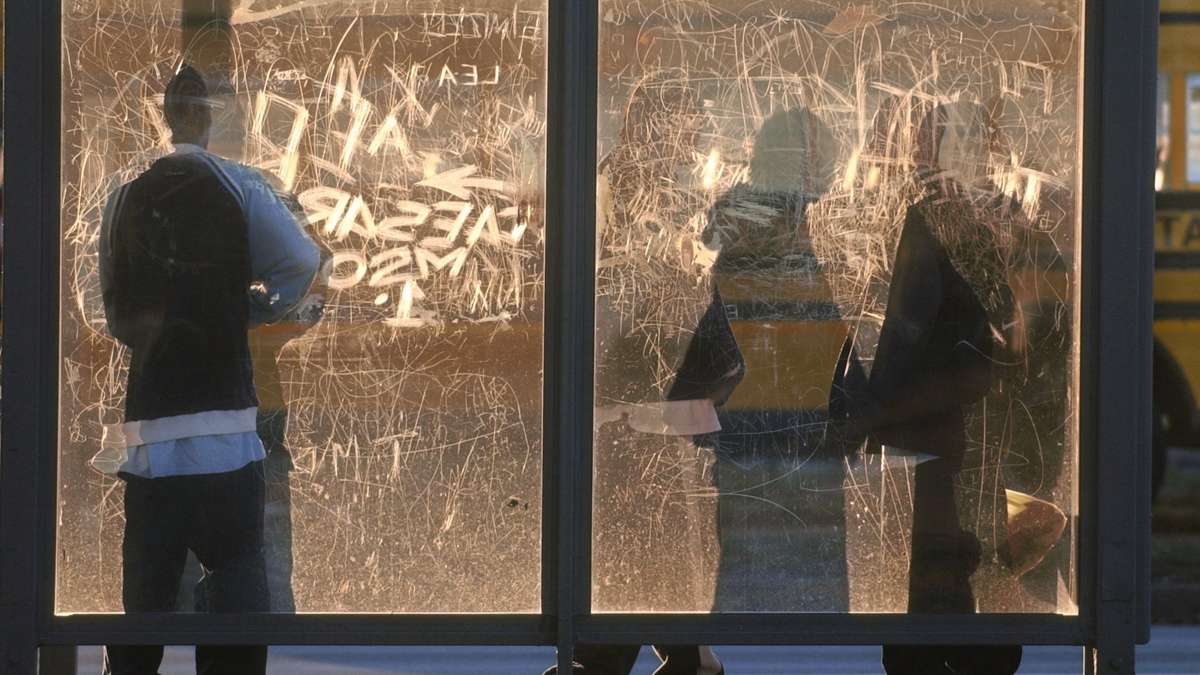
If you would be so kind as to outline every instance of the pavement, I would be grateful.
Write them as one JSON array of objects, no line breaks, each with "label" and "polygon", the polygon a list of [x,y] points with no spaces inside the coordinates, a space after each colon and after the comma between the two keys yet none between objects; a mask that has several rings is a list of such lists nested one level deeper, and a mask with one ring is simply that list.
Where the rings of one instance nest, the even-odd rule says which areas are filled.
[{"label": "pavement", "polygon": [[[553,661],[553,649],[536,647],[304,647],[273,647],[269,667],[270,675],[461,675],[537,675]],[[878,647],[762,647],[728,646],[716,649],[725,664],[728,675],[881,674]],[[1150,644],[1137,648],[1137,671],[1138,675],[1200,674],[1200,626],[1161,626],[1154,627]],[[1058,675],[1082,673],[1082,650],[1077,647],[1027,647],[1019,675]],[[160,675],[189,675],[194,672],[191,648],[170,647]],[[81,647],[78,673],[90,675],[100,672],[100,649],[93,647]],[[649,649],[644,649],[633,675],[650,675],[656,663]]]}]

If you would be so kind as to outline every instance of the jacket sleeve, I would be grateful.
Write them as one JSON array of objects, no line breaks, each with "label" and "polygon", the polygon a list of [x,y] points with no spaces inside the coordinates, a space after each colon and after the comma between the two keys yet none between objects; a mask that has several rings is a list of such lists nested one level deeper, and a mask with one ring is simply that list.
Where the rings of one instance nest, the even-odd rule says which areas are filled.
[{"label": "jacket sleeve", "polygon": [[689,342],[687,350],[667,396],[667,400],[707,399],[717,406],[724,405],[743,378],[746,370],[745,362],[728,318],[724,302],[714,284],[711,301],[701,318]]},{"label": "jacket sleeve", "polygon": [[110,334],[124,345],[132,345],[132,333],[127,309],[128,275],[127,263],[124,247],[120,240],[122,220],[126,217],[126,198],[130,190],[130,185],[123,185],[110,193],[103,212],[98,245],[98,256],[99,278],[107,326]]},{"label": "jacket sleeve", "polygon": [[245,200],[243,207],[247,222],[252,277],[261,287],[251,293],[250,324],[255,325],[277,322],[302,300],[317,274],[320,264],[319,250],[295,217],[263,177],[247,167],[243,172],[242,189]]},{"label": "jacket sleeve", "polygon": [[959,346],[935,338],[949,330],[944,321],[976,318],[958,315],[979,306],[979,301],[954,270],[922,217],[915,216],[911,209],[897,253],[892,284],[869,387],[873,400],[873,428],[909,423],[926,416],[955,410],[979,397],[973,394],[981,386],[986,393],[990,372],[973,367],[980,359],[959,358]]},{"label": "jacket sleeve", "polygon": [[889,407],[899,404],[911,395],[908,390],[922,374],[922,357],[926,354],[942,300],[942,289],[936,244],[917,207],[908,210],[895,257],[885,313],[870,379],[870,390],[882,406]]}]

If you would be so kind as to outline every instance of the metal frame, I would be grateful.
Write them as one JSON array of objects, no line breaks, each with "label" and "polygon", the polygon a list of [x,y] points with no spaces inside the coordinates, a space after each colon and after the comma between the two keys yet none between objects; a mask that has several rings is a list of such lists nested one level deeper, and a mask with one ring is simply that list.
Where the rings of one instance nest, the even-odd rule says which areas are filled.
[{"label": "metal frame", "polygon": [[552,297],[545,320],[547,349],[544,411],[549,414],[546,453],[555,455],[557,474],[548,475],[543,500],[557,499],[556,522],[547,524],[545,532],[554,532],[556,540],[543,540],[543,547],[556,549],[555,565],[543,568],[543,584],[557,583],[556,604],[544,603],[543,612],[553,609],[557,621],[558,673],[572,673],[572,645],[576,642],[578,618],[590,608],[590,494],[592,418],[592,350],[594,315],[594,244],[596,140],[596,42],[598,38],[597,3],[568,0],[550,3],[547,189],[548,257],[562,262],[548,265],[547,286]]},{"label": "metal frame", "polygon": [[1150,422],[1153,297],[1153,146],[1156,75],[1158,2],[1129,3],[1109,0],[1090,7],[1085,69],[1085,138],[1094,139],[1084,152],[1084,218],[1083,353],[1080,385],[1081,397],[1081,483],[1080,511],[1083,524],[1080,552],[1081,590],[1087,591],[1080,609],[1090,628],[1084,663],[1086,673],[1134,673],[1135,643],[1149,641]]},{"label": "metal frame", "polygon": [[6,3],[6,54],[23,56],[19,62],[11,58],[4,79],[6,194],[23,196],[5,204],[9,238],[3,256],[9,284],[4,290],[4,307],[10,320],[3,338],[7,356],[3,364],[3,383],[11,395],[4,397],[0,482],[0,617],[5,635],[0,665],[5,673],[34,673],[38,646],[46,630],[52,583],[47,583],[45,571],[53,569],[54,557],[46,545],[51,540],[55,516],[55,461],[57,353],[57,303],[50,300],[58,294],[58,253],[59,91],[49,84],[58,82],[58,3]]},{"label": "metal frame", "polygon": [[1008,643],[1085,645],[1088,673],[1133,673],[1133,645],[1148,638],[1149,435],[1153,189],[1151,183],[1157,4],[1096,0],[1088,2],[1085,43],[1080,411],[1079,615],[986,615],[952,616],[822,614],[592,614],[590,601],[591,411],[596,113],[597,9],[595,1],[549,0],[547,209],[549,261],[545,346],[542,615],[112,615],[54,616],[53,611],[57,469],[60,90],[60,3],[7,1],[5,11],[10,69],[5,80],[7,211],[4,306],[10,318],[4,336],[2,450],[0,454],[0,674],[34,673],[39,646],[112,642],[319,644],[556,644],[566,668],[572,643],[847,644],[912,643]]},{"label": "metal frame", "polygon": [[1196,23],[1200,22],[1200,12],[1163,12],[1160,16],[1160,24]]}]

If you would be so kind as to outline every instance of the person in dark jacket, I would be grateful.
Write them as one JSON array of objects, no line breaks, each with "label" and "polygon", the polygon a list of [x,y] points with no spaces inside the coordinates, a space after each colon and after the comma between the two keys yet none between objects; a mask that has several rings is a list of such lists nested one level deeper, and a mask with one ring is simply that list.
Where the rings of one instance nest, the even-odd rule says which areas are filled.
[{"label": "person in dark jacket", "polygon": [[[862,370],[851,341],[844,346],[832,388],[831,415],[851,429],[847,436],[868,435],[874,444],[915,458],[908,610],[914,613],[975,613],[976,602],[971,579],[984,555],[977,532],[968,529],[966,516],[1003,518],[1004,494],[979,494],[980,514],[965,513],[954,496],[968,447],[968,415],[972,405],[988,396],[1005,359],[1007,325],[1013,309],[1011,291],[1007,286],[1008,250],[1012,233],[1006,226],[1005,200],[987,185],[990,128],[986,110],[974,103],[936,105],[925,117],[917,132],[917,175],[926,195],[907,209],[896,250],[885,315],[869,376]],[[1020,665],[1021,646],[885,646],[882,660],[888,675],[1012,675]]]},{"label": "person in dark jacket", "polygon": [[[248,334],[250,326],[278,321],[303,298],[318,270],[318,249],[260,173],[206,152],[212,120],[204,75],[185,63],[166,87],[163,108],[176,150],[110,195],[102,226],[99,255],[101,287],[109,332],[130,352],[124,422],[105,429],[105,443],[126,449],[117,474],[124,480],[123,605],[128,613],[173,611],[188,550],[194,553],[205,570],[196,594],[197,611],[262,612],[270,610],[264,555],[264,446],[255,432],[257,404]],[[200,646],[196,648],[197,672],[203,675],[260,675],[266,671],[266,646]],[[154,675],[162,661],[163,647],[110,645],[106,650],[106,671],[115,675]]]}]

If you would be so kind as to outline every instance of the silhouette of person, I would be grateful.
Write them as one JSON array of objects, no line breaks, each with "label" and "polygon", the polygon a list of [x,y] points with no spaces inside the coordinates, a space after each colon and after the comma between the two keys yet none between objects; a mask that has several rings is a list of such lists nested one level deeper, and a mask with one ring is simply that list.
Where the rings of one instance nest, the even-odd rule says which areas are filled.
[{"label": "silhouette of person", "polygon": [[[184,63],[166,87],[163,108],[175,150],[109,196],[102,226],[99,255],[101,288],[109,332],[131,352],[123,423],[119,429],[126,451],[117,473],[124,482],[123,605],[128,613],[173,611],[188,550],[194,553],[205,571],[195,597],[198,612],[263,612],[270,609],[263,540],[265,449],[255,432],[257,404],[248,331],[252,325],[278,321],[300,301],[317,273],[319,251],[258,171],[206,152],[212,121],[209,89],[201,72]],[[266,673],[266,646],[197,646],[196,659],[198,673]],[[105,670],[116,675],[152,675],[162,661],[162,646],[107,646]]]},{"label": "silhouette of person", "polygon": [[[897,247],[885,315],[869,377],[862,369],[850,340],[844,345],[831,392],[831,413],[876,443],[916,457],[908,605],[912,613],[974,613],[976,603],[971,580],[983,557],[977,533],[965,530],[955,491],[968,446],[968,408],[989,394],[1008,343],[1004,336],[1013,303],[1007,284],[1007,237],[1003,213],[1011,205],[990,186],[987,173],[992,130],[986,109],[972,103],[952,103],[933,107],[918,126],[915,165],[925,196],[907,208]],[[1007,675],[1016,672],[1021,656],[1020,646],[883,646],[883,664],[889,675],[950,674]],[[987,510],[1003,509],[1003,495],[989,494]]]},{"label": "silhouette of person", "polygon": [[[597,548],[612,552],[594,560],[602,603],[637,610],[666,607],[688,612],[710,604],[718,547],[714,500],[699,505],[693,493],[712,485],[714,457],[707,437],[720,428],[716,411],[740,380],[745,369],[721,297],[693,256],[697,233],[689,230],[691,215],[707,211],[706,196],[687,182],[703,119],[698,95],[686,72],[668,68],[643,77],[628,98],[618,144],[599,166],[597,205],[596,469],[594,490],[599,502],[597,536]],[[694,645],[654,645],[661,663],[657,675],[717,675],[724,670],[711,648]],[[627,675],[636,661],[640,645],[577,645],[573,657],[576,672]],[[654,556],[647,567],[645,554]]]},{"label": "silhouette of person", "polygon": [[[746,487],[783,482],[790,476],[841,486],[841,458],[825,462],[827,448],[811,431],[814,412],[801,399],[811,380],[812,353],[821,351],[810,343],[838,314],[824,268],[816,264],[810,227],[812,210],[832,188],[841,147],[825,120],[805,106],[774,111],[756,131],[748,164],[748,180],[729,189],[715,203],[704,235],[709,247],[719,251],[712,268],[718,285],[729,283],[736,293],[738,316],[753,333],[751,362],[771,375],[758,378],[737,407],[721,417],[727,429],[718,434],[724,457],[735,454],[743,460],[722,464],[720,509],[722,526],[736,530],[750,526],[756,536],[730,536],[723,548],[717,582],[718,611],[752,611],[813,609],[829,612],[848,605],[849,589],[843,539],[830,540],[827,527],[841,524],[841,498],[836,505],[807,491],[793,490],[784,506],[766,491],[755,491],[753,500],[743,499]],[[778,579],[796,578],[796,542],[814,542],[804,556],[806,582],[779,589]],[[824,523],[808,522],[796,529],[794,510],[812,510],[812,518],[829,519]]]}]

